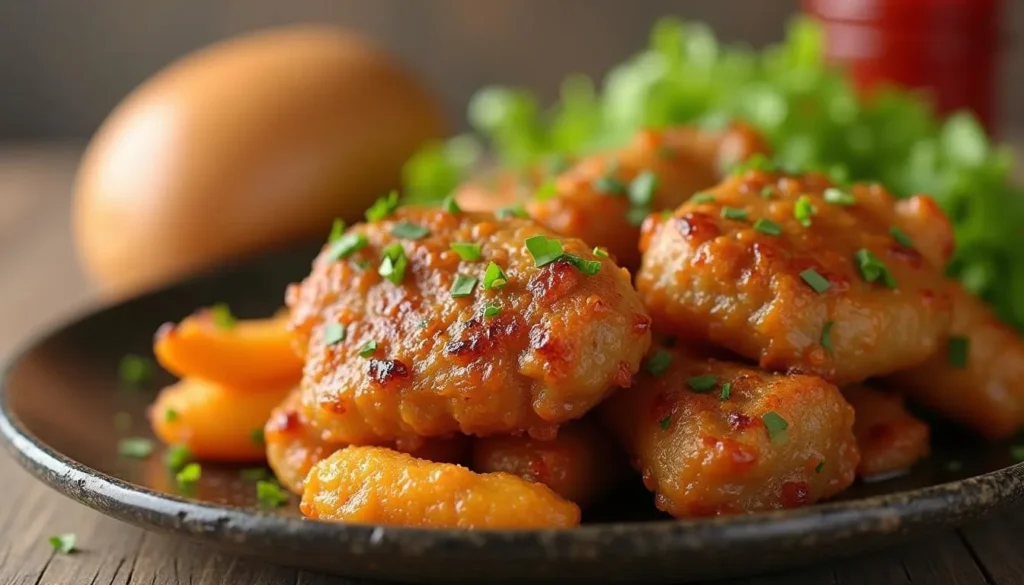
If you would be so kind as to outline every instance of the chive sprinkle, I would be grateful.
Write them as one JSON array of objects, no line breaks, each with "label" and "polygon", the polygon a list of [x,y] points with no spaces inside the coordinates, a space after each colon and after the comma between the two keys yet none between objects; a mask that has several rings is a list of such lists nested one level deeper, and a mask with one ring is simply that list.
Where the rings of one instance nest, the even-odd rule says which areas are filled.
[{"label": "chive sprinkle", "polygon": [[73,533],[64,533],[66,534],[55,535],[48,538],[49,543],[55,552],[63,554],[69,554],[75,551],[77,536]]},{"label": "chive sprinkle", "polygon": [[237,319],[232,313],[230,307],[225,303],[219,303],[210,308],[209,314],[215,326],[223,330],[229,330],[234,328],[237,323]]},{"label": "chive sprinkle", "polygon": [[720,397],[722,401],[726,401],[730,398],[731,394],[731,383],[726,383],[722,384]]},{"label": "chive sprinkle", "polygon": [[770,411],[761,416],[761,418],[768,432],[770,438],[773,442],[783,434],[789,428],[789,423],[774,411]]},{"label": "chive sprinkle", "polygon": [[655,193],[658,187],[659,179],[655,173],[649,170],[646,170],[639,174],[630,182],[628,192],[628,197],[633,206],[640,207],[649,208],[653,201]]},{"label": "chive sprinkle", "polygon": [[667,431],[671,424],[672,419],[672,415],[669,415],[657,421],[662,431]]},{"label": "chive sprinkle", "polygon": [[585,274],[592,276],[593,275],[600,271],[601,265],[600,261],[591,261],[572,254],[563,254],[561,258],[571,263],[579,270]]},{"label": "chive sprinkle", "polygon": [[378,345],[375,340],[369,340],[362,345],[358,353],[361,357],[368,358],[376,352]]},{"label": "chive sprinkle", "polygon": [[454,214],[461,213],[461,209],[456,200],[453,194],[449,194],[442,200],[441,204],[441,208],[445,211],[449,213]]},{"label": "chive sprinkle", "polygon": [[592,250],[593,255],[599,258],[608,258],[609,256],[608,252],[602,248],[598,247],[594,247],[593,252]]},{"label": "chive sprinkle", "polygon": [[274,508],[279,507],[288,502],[289,496],[277,481],[259,480],[256,485],[257,491],[257,499],[260,506],[264,508]]},{"label": "chive sprinkle", "polygon": [[392,214],[399,206],[399,195],[397,191],[390,191],[387,195],[377,199],[371,207],[366,210],[365,215],[367,221],[372,222],[380,220],[385,218]]},{"label": "chive sprinkle", "polygon": [[514,217],[517,218],[529,218],[529,216],[525,209],[522,205],[514,205],[501,208],[495,211],[495,216],[499,219],[505,219]]},{"label": "chive sprinkle", "polygon": [[812,216],[816,213],[809,197],[805,195],[801,195],[794,204],[794,216],[804,227],[808,227],[812,225]]},{"label": "chive sprinkle", "polygon": [[337,217],[333,222],[331,231],[329,235],[328,242],[332,242],[336,241],[342,237],[346,228],[345,221]]},{"label": "chive sprinkle", "polygon": [[394,225],[391,230],[391,234],[396,237],[404,239],[415,240],[420,239],[427,236],[431,233],[429,229],[423,226],[407,221],[403,221]]},{"label": "chive sprinkle", "polygon": [[852,194],[837,188],[832,187],[824,190],[823,195],[824,200],[828,203],[841,206],[852,206],[857,203],[857,199]]},{"label": "chive sprinkle", "polygon": [[478,261],[481,257],[481,245],[467,242],[454,242],[450,244],[450,249],[454,251],[463,261]]},{"label": "chive sprinkle", "polygon": [[953,367],[959,369],[967,369],[968,361],[970,350],[970,339],[965,336],[952,336],[948,339],[947,346],[947,362]]},{"label": "chive sprinkle", "polygon": [[559,259],[564,252],[562,244],[558,239],[549,239],[542,235],[537,235],[526,239],[525,242],[527,249],[533,258],[537,267],[542,267]]},{"label": "chive sprinkle", "polygon": [[831,332],[835,321],[829,320],[824,323],[820,338],[820,343],[825,350],[831,355],[833,352],[833,348],[831,336]]},{"label": "chive sprinkle", "polygon": [[346,338],[346,328],[344,324],[338,323],[330,323],[325,327],[324,334],[324,343],[329,346],[338,344]]},{"label": "chive sprinkle", "polygon": [[492,261],[488,265],[485,271],[483,285],[485,289],[499,289],[504,287],[508,283],[508,279],[502,268]]},{"label": "chive sprinkle", "polygon": [[142,459],[147,457],[154,451],[154,444],[152,440],[140,437],[123,438],[118,444],[118,453],[123,456],[128,457]]},{"label": "chive sprinkle", "polygon": [[800,275],[801,279],[813,289],[816,293],[821,294],[828,290],[831,286],[830,282],[814,269],[812,267],[801,272]]},{"label": "chive sprinkle", "polygon": [[914,243],[912,239],[904,232],[898,227],[894,226],[890,228],[890,233],[897,242],[901,245],[908,248],[914,248]]},{"label": "chive sprinkle", "polygon": [[485,318],[493,317],[499,315],[501,311],[501,306],[490,304],[492,305],[487,305],[484,309],[483,314]]},{"label": "chive sprinkle", "polygon": [[347,233],[332,242],[325,255],[329,262],[333,262],[343,258],[347,258],[356,252],[366,247],[369,243],[367,238],[364,234],[356,233]]},{"label": "chive sprinkle", "polygon": [[478,282],[477,278],[460,274],[457,274],[450,290],[450,296],[453,298],[459,298],[471,296]]},{"label": "chive sprinkle", "polygon": [[814,470],[816,471],[814,472],[819,474],[823,471],[825,464],[825,460],[823,459],[816,466]]},{"label": "chive sprinkle", "polygon": [[401,285],[404,279],[408,261],[404,249],[400,243],[395,243],[388,246],[382,250],[383,257],[377,271],[379,275],[396,285]]},{"label": "chive sprinkle", "polygon": [[165,466],[172,471],[177,471],[181,469],[188,463],[191,458],[191,454],[188,448],[184,445],[171,445],[168,449],[165,455],[164,460]]},{"label": "chive sprinkle", "polygon": [[652,354],[645,364],[645,370],[649,373],[655,376],[659,376],[665,373],[672,363],[672,354],[665,350],[658,350]]},{"label": "chive sprinkle", "polygon": [[187,489],[194,485],[201,477],[201,466],[197,463],[192,462],[188,464],[176,474],[176,481],[180,489]]},{"label": "chive sprinkle", "polygon": [[711,203],[715,201],[714,195],[707,193],[698,193],[691,197],[690,202],[697,204],[702,204]]},{"label": "chive sprinkle", "polygon": [[782,229],[780,225],[765,218],[760,218],[752,225],[755,230],[770,236],[778,236],[782,234]]},{"label": "chive sprinkle", "polygon": [[690,389],[697,393],[704,393],[714,389],[717,384],[717,380],[715,376],[708,374],[690,377],[686,382]]},{"label": "chive sprinkle", "polygon": [[884,263],[879,259],[869,250],[865,248],[862,248],[855,253],[855,259],[857,262],[860,273],[863,279],[868,282],[876,282],[880,281],[887,287],[891,289],[897,288],[897,284],[895,280]]},{"label": "chive sprinkle", "polygon": [[746,210],[741,208],[723,207],[721,210],[721,217],[727,219],[739,221],[746,221],[748,218],[748,214]]}]

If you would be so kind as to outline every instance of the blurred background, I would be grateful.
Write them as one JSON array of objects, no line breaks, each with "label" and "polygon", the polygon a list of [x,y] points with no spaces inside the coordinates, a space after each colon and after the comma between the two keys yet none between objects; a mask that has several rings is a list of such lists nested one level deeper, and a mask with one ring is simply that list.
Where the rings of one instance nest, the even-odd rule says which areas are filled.
[{"label": "blurred background", "polygon": [[[301,22],[333,23],[356,29],[377,40],[416,69],[441,96],[451,121],[464,125],[465,102],[476,88],[493,83],[523,86],[537,91],[542,98],[552,98],[565,74],[576,72],[598,75],[645,45],[652,24],[659,16],[672,15],[706,22],[724,42],[745,42],[756,48],[781,40],[786,20],[801,7],[799,0],[295,0],[184,0],[156,3],[127,0],[44,0],[5,2],[0,10],[0,139],[86,139],[115,104],[137,84],[184,53],[229,36],[264,27]],[[1001,134],[1010,134],[1024,126],[1024,100],[1024,1],[1009,0],[1004,3],[1004,34],[996,105]]]}]

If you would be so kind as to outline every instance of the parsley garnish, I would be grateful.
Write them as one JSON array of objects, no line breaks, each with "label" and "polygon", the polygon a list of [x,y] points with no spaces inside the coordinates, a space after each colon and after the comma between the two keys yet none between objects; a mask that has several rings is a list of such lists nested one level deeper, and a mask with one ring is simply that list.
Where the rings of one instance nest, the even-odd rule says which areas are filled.
[{"label": "parsley garnish", "polygon": [[670,366],[673,359],[671,353],[665,350],[656,350],[648,359],[645,365],[645,370],[649,373],[655,376],[659,376],[666,372]]},{"label": "parsley garnish", "polygon": [[290,499],[286,491],[275,481],[259,480],[256,485],[257,491],[257,500],[261,507],[266,508],[275,508],[285,504]]},{"label": "parsley garnish", "polygon": [[872,282],[881,281],[887,287],[891,289],[895,289],[897,284],[894,278],[888,270],[885,264],[879,259],[868,249],[862,248],[855,253],[855,258],[857,262],[860,273],[863,279],[868,282]]},{"label": "parsley garnish", "polygon": [[533,258],[537,267],[542,267],[559,259],[564,252],[562,244],[558,239],[550,239],[542,235],[536,235],[526,239],[525,242],[527,249]]},{"label": "parsley garnish", "polygon": [[368,238],[363,234],[351,232],[345,234],[332,242],[326,253],[326,257],[329,262],[333,262],[343,258],[347,258],[356,252],[364,248],[368,245]]},{"label": "parsley garnish", "polygon": [[340,323],[328,323],[324,330],[324,343],[327,345],[334,345],[339,343],[345,339],[347,331],[345,325]]},{"label": "parsley garnish", "polygon": [[395,243],[390,245],[382,250],[383,257],[377,271],[379,275],[396,285],[401,285],[404,279],[408,261],[404,249],[400,243]]},{"label": "parsley garnish", "polygon": [[387,195],[377,199],[371,207],[366,210],[365,215],[367,221],[372,222],[380,220],[385,218],[392,214],[399,206],[399,195],[397,191],[390,191]]},{"label": "parsley garnish", "polygon": [[801,279],[813,289],[816,293],[821,294],[829,289],[831,286],[830,282],[814,269],[812,267],[801,272],[800,275]]},{"label": "parsley garnish", "polygon": [[485,271],[483,285],[485,289],[499,289],[504,287],[508,283],[508,279],[502,268],[492,261],[488,265]]},{"label": "parsley garnish", "polygon": [[191,488],[201,477],[202,472],[201,467],[198,463],[193,462],[184,466],[175,476],[178,487],[183,490]]},{"label": "parsley garnish", "polygon": [[499,315],[501,311],[501,306],[490,304],[492,305],[487,305],[484,309],[483,314],[485,318],[493,317]]},{"label": "parsley garnish", "polygon": [[948,338],[947,347],[947,361],[950,366],[959,369],[967,369],[970,347],[970,339],[965,336],[952,336]]},{"label": "parsley garnish", "polygon": [[770,411],[761,416],[761,418],[766,427],[768,433],[771,440],[774,441],[782,436],[782,434],[789,428],[789,423],[774,411]]},{"label": "parsley garnish", "polygon": [[441,206],[444,211],[454,214],[459,213],[462,211],[455,198],[453,194],[448,194],[442,201]]},{"label": "parsley garnish", "polygon": [[450,290],[450,294],[452,298],[458,298],[471,296],[478,282],[477,278],[460,274],[457,274]]},{"label": "parsley garnish", "polygon": [[566,260],[572,264],[583,273],[591,276],[600,271],[601,265],[600,261],[595,261],[587,260],[575,255],[566,253],[562,255],[562,259]]},{"label": "parsley garnish", "polygon": [[714,375],[706,374],[689,378],[686,382],[687,386],[696,393],[705,393],[713,389],[717,386],[717,380]]},{"label": "parsley garnish", "polygon": [[154,444],[152,440],[140,437],[133,437],[120,440],[118,444],[118,453],[123,456],[142,459],[148,457],[154,449]]},{"label": "parsley garnish", "polygon": [[405,239],[414,240],[420,239],[427,236],[431,233],[429,229],[423,226],[407,221],[403,221],[394,225],[391,230],[391,234],[396,237]]},{"label": "parsley garnish", "polygon": [[481,245],[467,242],[454,242],[450,244],[450,249],[454,251],[463,261],[478,261],[481,257]]}]

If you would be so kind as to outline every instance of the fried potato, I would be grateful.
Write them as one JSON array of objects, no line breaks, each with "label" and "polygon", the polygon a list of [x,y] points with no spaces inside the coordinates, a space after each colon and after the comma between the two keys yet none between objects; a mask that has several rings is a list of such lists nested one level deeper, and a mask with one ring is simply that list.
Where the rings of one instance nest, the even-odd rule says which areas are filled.
[{"label": "fried potato", "polygon": [[[406,206],[380,221],[351,228],[340,241],[327,245],[306,281],[289,288],[287,299],[298,344],[306,353],[302,398],[303,414],[321,430],[326,441],[356,444],[377,444],[457,433],[483,435],[528,432],[537,438],[551,438],[561,424],[581,417],[615,388],[628,385],[650,342],[650,319],[629,282],[629,275],[608,259],[594,256],[589,245],[575,239],[559,239],[530,221]],[[558,248],[539,266],[525,242],[535,236]],[[479,245],[478,259],[464,260],[449,247],[454,243]],[[336,244],[359,240],[363,245],[345,258],[336,257]],[[492,275],[501,277],[492,282],[486,275],[490,263]],[[418,238],[399,237],[416,231]]]},{"label": "fried potato", "polygon": [[300,508],[305,517],[322,520],[425,527],[478,529],[568,527],[579,525],[580,513],[576,505],[561,498],[542,483],[532,483],[507,473],[478,474],[458,465],[429,462],[382,447],[346,447],[315,465],[307,478]]},{"label": "fried potato", "polygon": [[[935,352],[945,338],[951,320],[951,303],[941,268],[928,260],[898,227],[908,224],[915,209],[932,209],[928,205],[896,207],[893,198],[879,185],[859,185],[839,191],[822,175],[787,176],[751,170],[725,181],[702,198],[683,204],[668,218],[650,216],[645,225],[641,246],[644,251],[643,264],[637,276],[637,287],[660,332],[720,346],[759,363],[764,369],[815,374],[842,386],[919,365]],[[932,237],[929,242],[944,241],[948,235]],[[948,224],[937,223],[934,230],[948,229]]]},{"label": "fried potato", "polygon": [[861,456],[857,471],[858,477],[864,478],[883,477],[909,470],[915,463],[929,454],[929,429],[927,424],[913,416],[906,410],[903,397],[898,394],[878,390],[862,385],[857,385],[843,390],[843,394],[855,411],[854,433]]},{"label": "fried potato", "polygon": [[588,417],[562,426],[554,439],[544,441],[525,436],[495,436],[474,439],[472,447],[472,469],[480,473],[503,472],[511,473],[529,481],[543,483],[560,496],[584,508],[601,497],[620,480],[628,470],[626,458],[608,432]]},{"label": "fried potato", "polygon": [[854,413],[835,386],[813,376],[772,374],[740,364],[695,356],[684,349],[654,351],[633,388],[617,392],[602,406],[601,413],[631,455],[648,488],[655,493],[655,506],[677,518],[720,515],[802,506],[833,496],[851,484],[859,457],[853,433]]}]

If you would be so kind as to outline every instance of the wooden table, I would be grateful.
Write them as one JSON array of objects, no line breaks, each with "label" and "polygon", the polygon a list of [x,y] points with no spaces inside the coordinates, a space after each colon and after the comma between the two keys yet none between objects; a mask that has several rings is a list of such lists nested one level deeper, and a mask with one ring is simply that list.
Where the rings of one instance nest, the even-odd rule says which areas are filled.
[{"label": "wooden table", "polygon": [[[109,518],[62,497],[32,479],[5,454],[0,455],[0,585],[219,584],[318,584],[353,585],[358,582],[265,564],[220,553],[179,538],[154,534]],[[0,147],[0,361],[9,358],[15,349],[39,332],[96,303],[96,296],[75,264],[68,226],[70,187],[79,150],[72,146],[43,145],[35,147]],[[954,530],[940,532],[923,541],[867,557],[786,574],[736,581],[732,585],[781,585],[785,584],[874,585],[1019,585],[1024,583],[1024,510]],[[55,556],[46,539],[52,534],[76,532],[81,553]],[[742,562],[742,551],[737,551],[737,562]]]}]

